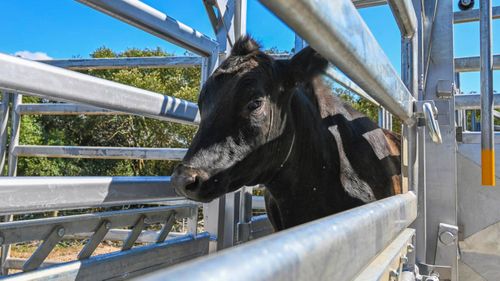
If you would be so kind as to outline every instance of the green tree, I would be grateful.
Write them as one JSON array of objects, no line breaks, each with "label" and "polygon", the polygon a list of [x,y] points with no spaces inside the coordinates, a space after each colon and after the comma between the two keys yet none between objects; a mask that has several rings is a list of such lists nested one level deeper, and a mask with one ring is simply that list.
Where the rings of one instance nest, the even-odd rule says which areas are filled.
[{"label": "green tree", "polygon": [[[20,140],[20,144],[45,145],[101,146],[116,147],[188,147],[196,130],[195,126],[184,125],[138,116],[125,115],[107,116],[89,116],[85,115],[73,116],[40,116],[24,115],[22,121]],[[18,175],[31,175],[46,176],[65,175],[69,176],[100,175],[167,175],[171,173],[176,162],[170,161],[113,160],[43,158],[19,158]],[[199,90],[200,68],[195,66],[190,68],[166,68],[154,69],[132,68],[116,70],[88,70],[83,73],[187,100],[196,101]],[[171,56],[160,48],[152,49],[129,49],[123,52],[116,52],[106,47],[100,47],[90,55],[95,58]],[[352,104],[354,108],[362,112],[376,122],[379,109],[368,101],[357,96],[345,89],[339,87],[334,83],[330,83],[334,93]],[[39,98],[25,96],[23,102],[27,103],[50,102]],[[290,53],[272,48],[267,53]],[[396,119],[394,123],[394,130],[399,132],[400,124]]]},{"label": "green tree", "polygon": [[[57,145],[132,147],[187,147],[196,131],[196,126],[183,125],[139,116],[122,115],[112,116],[92,116],[80,115],[78,116],[23,116],[20,140],[20,144]],[[19,162],[18,175],[166,175],[171,173],[175,163],[170,161],[114,160],[21,158]],[[200,67],[184,68],[143,69],[135,68],[112,70],[94,70],[82,71],[87,74],[191,101],[196,101],[199,90]],[[130,49],[120,53],[115,52],[108,48],[102,46],[90,55],[95,58],[167,56],[171,55],[160,49]],[[49,102],[35,98],[25,98],[23,102]]]}]

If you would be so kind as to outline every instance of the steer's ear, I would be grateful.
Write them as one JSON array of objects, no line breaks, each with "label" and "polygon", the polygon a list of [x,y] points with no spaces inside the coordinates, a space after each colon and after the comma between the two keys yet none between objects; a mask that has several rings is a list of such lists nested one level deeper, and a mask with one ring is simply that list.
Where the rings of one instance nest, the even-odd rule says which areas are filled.
[{"label": "steer's ear", "polygon": [[254,39],[247,35],[245,35],[237,40],[233,46],[232,50],[231,51],[231,55],[238,56],[243,56],[259,51],[261,47]]},{"label": "steer's ear", "polygon": [[291,68],[290,71],[293,75],[293,77],[296,82],[307,81],[319,74],[323,74],[328,66],[328,61],[322,56],[312,48],[308,46],[292,57],[289,67]]}]

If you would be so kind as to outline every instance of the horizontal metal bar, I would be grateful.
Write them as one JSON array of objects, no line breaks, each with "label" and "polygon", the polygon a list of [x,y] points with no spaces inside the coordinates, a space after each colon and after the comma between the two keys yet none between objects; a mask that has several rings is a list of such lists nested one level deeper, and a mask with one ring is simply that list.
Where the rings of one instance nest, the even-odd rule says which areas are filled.
[{"label": "horizontal metal bar", "polygon": [[[403,121],[407,123],[413,123],[413,104],[415,100],[402,81],[386,55],[374,37],[350,0],[259,0],[292,28],[316,50],[335,65],[353,81],[384,107]],[[342,11],[341,13],[337,13],[332,18],[332,11]]]},{"label": "horizontal metal bar", "polygon": [[[104,238],[105,241],[122,241],[126,240],[128,236],[131,232],[131,230],[121,229],[111,229]],[[143,230],[136,241],[138,243],[156,243],[157,238],[160,231]],[[79,239],[87,239],[92,236],[93,232],[85,232],[79,233],[63,236],[65,240]],[[186,233],[176,232],[170,232],[166,239],[171,239],[182,236],[186,235]]]},{"label": "horizontal metal bar", "polygon": [[[481,57],[478,56],[474,57],[468,57],[456,58],[454,59],[455,63],[455,71],[458,72],[476,72],[480,70],[480,58]],[[496,70],[500,70],[500,55],[494,55],[493,58],[493,69]]]},{"label": "horizontal metal bar", "polygon": [[173,160],[178,161],[182,160],[188,149],[182,148],[149,148],[127,147],[96,147],[74,146],[55,146],[33,145],[19,145],[14,147],[13,153],[17,156],[22,157],[42,157],[65,158],[80,158],[103,159],[132,159],[155,160]]},{"label": "horizontal metal bar", "polygon": [[356,278],[355,281],[378,280],[390,280],[389,275],[390,270],[398,270],[398,269],[402,255],[406,256],[408,245],[412,244],[412,240],[415,234],[415,229],[406,229],[385,249],[368,265],[366,269],[361,272]]},{"label": "horizontal metal bar", "polygon": [[[475,132],[468,131],[462,133],[462,143],[467,144],[480,144],[481,140],[481,134],[479,131]],[[494,137],[495,144],[500,144],[500,132],[495,132]],[[479,147],[478,150],[480,149]]]},{"label": "horizontal metal bar", "polygon": [[59,103],[40,103],[36,104],[21,104],[16,107],[16,112],[22,115],[82,115],[80,114],[89,115],[120,115],[125,113],[113,111],[96,107],[79,104]]},{"label": "horizontal metal bar", "polygon": [[[8,258],[5,263],[5,268],[17,270],[22,270],[23,266],[27,260],[28,259],[20,258]],[[61,262],[46,260],[41,265],[41,267],[47,267],[47,266],[60,264],[63,262]]]},{"label": "horizontal metal bar", "polygon": [[352,0],[353,3],[356,8],[365,8],[377,6],[383,5],[387,4],[387,0]]},{"label": "horizontal metal bar", "polygon": [[269,54],[273,59],[278,60],[284,60],[291,59],[292,57],[292,55],[288,54]]},{"label": "horizontal metal bar", "polygon": [[101,0],[77,0],[77,1],[143,30],[202,56],[209,56],[218,50],[218,43],[207,36],[153,8],[142,2],[137,0],[117,0],[113,1]]},{"label": "horizontal metal bar", "polygon": [[83,261],[75,261],[40,269],[27,273],[20,273],[10,276],[8,280],[17,281],[35,281],[49,280],[53,281],[74,280],[118,280],[135,277],[143,274],[208,254],[209,233],[201,233],[195,237],[191,235],[177,238],[156,244],[134,248],[130,250],[121,252],[115,252],[103,255],[95,256]]},{"label": "horizontal metal bar", "polygon": [[343,86],[344,87],[358,95],[366,99],[372,103],[378,106],[380,106],[380,104],[376,101],[362,89],[353,82],[339,72],[333,68],[329,67],[326,72],[325,74],[332,79]]},{"label": "horizontal metal bar", "polygon": [[[454,12],[454,23],[457,24],[470,22],[479,21],[480,14],[479,9],[472,9],[470,10],[460,11]],[[493,19],[499,19],[500,17],[500,6],[494,6],[496,7],[492,7],[492,13]]]},{"label": "horizontal metal bar", "polygon": [[151,203],[170,200],[179,197],[170,186],[170,177],[152,176],[150,177],[0,177],[0,215],[49,211],[56,210],[136,204]]},{"label": "horizontal metal bar", "polygon": [[133,114],[151,117],[158,119],[190,124],[199,122],[198,108],[194,103],[130,86],[87,75],[37,62],[27,60],[0,53],[0,88],[16,92],[23,93],[81,103],[101,108]]},{"label": "horizontal metal bar", "polygon": [[192,67],[201,65],[202,58],[193,56],[168,56],[166,57],[135,57],[113,58],[102,58],[80,59],[52,60],[39,60],[39,62],[45,63],[53,66],[75,70],[102,69],[113,69],[136,68],[146,68],[150,69],[155,68]]},{"label": "horizontal metal bar", "polygon": [[279,281],[284,280],[334,280],[338,281],[351,280],[382,250],[386,248],[417,216],[417,200],[415,195],[411,192],[381,200],[344,212],[276,233],[272,235],[228,249],[203,259],[192,261],[170,269],[162,270],[141,278],[146,281],[159,280],[204,280],[208,276],[213,280],[233,280],[236,275],[240,281],[250,280],[254,281],[267,280]]},{"label": "horizontal metal bar", "polygon": [[252,209],[265,209],[265,203],[264,196],[252,196]]},{"label": "horizontal metal bar", "polygon": [[17,221],[0,223],[0,234],[3,238],[3,244],[10,244],[26,242],[38,240],[42,240],[56,229],[62,227],[64,234],[73,234],[85,232],[94,231],[105,221],[110,223],[110,228],[126,228],[134,225],[141,216],[145,216],[145,220],[146,224],[164,223],[167,218],[171,218],[175,214],[175,219],[180,219],[190,217],[196,209],[196,205],[178,205],[176,206],[167,206],[133,209],[76,215]]},{"label": "horizontal metal bar", "polygon": [[[478,94],[466,94],[462,95],[456,95],[455,98],[455,110],[459,110],[480,109],[480,95]],[[494,94],[493,104],[494,108],[500,108],[500,94]]]}]

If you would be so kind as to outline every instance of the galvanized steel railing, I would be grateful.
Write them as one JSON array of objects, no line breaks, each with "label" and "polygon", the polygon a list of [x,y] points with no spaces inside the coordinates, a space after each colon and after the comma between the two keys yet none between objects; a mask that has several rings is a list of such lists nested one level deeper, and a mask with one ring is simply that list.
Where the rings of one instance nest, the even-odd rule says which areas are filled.
[{"label": "galvanized steel railing", "polygon": [[[353,277],[378,253],[391,243],[416,217],[416,196],[410,192],[274,235],[265,240],[239,248],[200,263],[207,270],[222,278],[221,273],[239,270],[242,280],[287,280],[291,278],[317,276],[317,281],[332,277],[336,280]],[[410,59],[404,61],[405,68],[402,81],[360,17],[351,1],[345,0],[312,2],[308,0],[298,1],[260,0],[293,28],[317,50],[338,67],[360,86],[344,84],[360,93],[366,92],[377,102],[411,126],[414,122],[413,105],[417,92],[416,63]],[[84,104],[44,105],[23,105],[18,94],[14,100],[13,124],[14,132],[19,131],[19,119],[22,114],[72,114],[76,112],[91,114],[136,114],[169,121],[191,124],[199,123],[197,108],[193,103],[40,63],[28,61],[0,54],[0,88],[17,93],[24,93]],[[134,177],[54,178],[16,178],[0,179],[0,189],[10,192],[8,197],[0,197],[0,214],[44,211],[83,207],[156,202],[177,196],[168,187],[169,177]],[[232,34],[214,25],[219,43],[136,0],[105,1],[95,0],[78,0],[81,2],[206,57],[202,58],[162,58],[62,61],[52,61],[47,63],[72,69],[138,66],[143,67],[160,67],[202,65],[202,82],[222,55],[217,49],[241,34]],[[65,277],[90,276],[101,268],[100,260],[111,269],[103,278],[114,278],[121,273],[120,267],[129,268],[130,277],[171,263],[165,261],[154,264],[154,257],[167,254],[180,261],[190,257],[205,254],[208,250],[208,236],[203,234],[179,239],[175,242],[162,242],[156,247],[140,248],[98,259],[79,261],[18,276],[29,279],[43,278],[57,274]],[[234,218],[234,194],[205,207],[208,228],[217,239],[234,240],[234,222],[239,222],[238,229],[246,232],[242,241],[269,233],[269,223],[265,217],[248,217],[248,189],[240,195],[240,216]],[[185,150],[159,149],[127,149],[113,155],[113,148],[88,147],[84,148],[32,146],[20,146],[14,133],[11,143],[11,159],[9,175],[15,175],[16,156],[99,157],[103,155],[131,159],[180,159]],[[408,46],[413,46],[416,32],[415,14],[410,1],[388,1]],[[42,264],[46,252],[61,236],[58,229],[50,233],[35,262],[28,263],[28,270]],[[91,246],[104,238],[109,229],[102,221],[91,239]],[[202,272],[187,265],[169,274],[195,277]],[[130,239],[139,237],[143,226],[139,219],[127,234]],[[354,0],[357,7],[385,4],[386,1]],[[231,2],[204,3],[219,9],[235,9]],[[76,196],[82,184],[94,195],[83,198]],[[340,251],[345,253],[335,266],[324,266]],[[311,259],[318,261],[324,271],[318,272],[311,271]],[[23,194],[41,192],[41,197],[21,200]],[[235,21],[236,29],[245,29],[241,18]],[[218,241],[218,246],[224,247],[234,242]],[[256,279],[248,269],[255,273],[256,267],[261,275]],[[226,19],[211,18],[213,25]],[[333,18],[329,11],[343,10]],[[400,241],[406,241],[414,234],[406,234]],[[359,251],[356,262],[349,259]],[[192,217],[191,234],[196,232],[193,222]],[[223,264],[209,266],[221,259]],[[374,232],[367,240],[365,232]],[[134,217],[141,210],[130,212]],[[251,267],[245,266],[249,260],[253,263]],[[244,17],[243,13],[241,8],[238,16]],[[6,223],[11,227],[18,222]],[[179,253],[179,246],[186,253]],[[8,101],[8,95],[4,95],[4,101]],[[410,58],[416,54],[408,52]],[[241,263],[242,257],[249,259]]]},{"label": "galvanized steel railing", "polygon": [[[286,1],[260,0],[265,5],[292,28],[314,48],[334,64],[385,108],[406,122],[410,122],[413,115],[413,104],[415,100],[402,81],[362,19],[350,0],[336,1],[311,1],[303,0]],[[334,11],[343,11],[331,16]]]},{"label": "galvanized steel railing", "polygon": [[[417,197],[411,192],[403,195],[399,195],[368,204],[364,206],[280,232],[259,240],[242,245],[207,258],[187,263],[174,268],[164,270],[139,278],[146,281],[161,280],[211,280],[215,281],[228,280],[254,281],[265,280],[281,281],[298,280],[331,280],[342,281],[353,280],[378,253],[383,250],[411,224],[416,217]],[[410,233],[401,248],[406,249],[414,234]],[[379,280],[377,277],[365,280]]]}]

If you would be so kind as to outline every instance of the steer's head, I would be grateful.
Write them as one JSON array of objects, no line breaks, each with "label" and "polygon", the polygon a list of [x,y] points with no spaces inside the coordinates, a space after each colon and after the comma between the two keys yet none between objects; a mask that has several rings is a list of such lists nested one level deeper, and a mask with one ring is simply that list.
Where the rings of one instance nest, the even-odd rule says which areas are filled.
[{"label": "steer's head", "polygon": [[208,202],[224,194],[235,190],[244,185],[252,185],[263,183],[273,175],[288,152],[293,130],[289,123],[290,101],[297,85],[313,76],[328,63],[310,48],[305,49],[290,60],[280,61],[274,59],[260,50],[260,46],[252,38],[244,37],[235,43],[230,55],[207,80],[200,93],[198,104],[201,116],[201,123],[185,157],[181,164],[177,166],[172,176],[172,183],[178,193],[196,201]]}]

